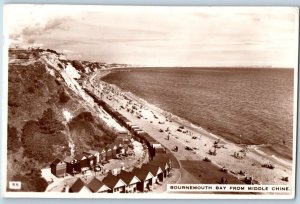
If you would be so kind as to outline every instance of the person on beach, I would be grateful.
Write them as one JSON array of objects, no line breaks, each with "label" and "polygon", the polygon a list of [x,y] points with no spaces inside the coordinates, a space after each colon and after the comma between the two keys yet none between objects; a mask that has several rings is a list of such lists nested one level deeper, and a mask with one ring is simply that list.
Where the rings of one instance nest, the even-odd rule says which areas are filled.
[{"label": "person on beach", "polygon": [[167,136],[167,140],[170,140],[170,132]]}]

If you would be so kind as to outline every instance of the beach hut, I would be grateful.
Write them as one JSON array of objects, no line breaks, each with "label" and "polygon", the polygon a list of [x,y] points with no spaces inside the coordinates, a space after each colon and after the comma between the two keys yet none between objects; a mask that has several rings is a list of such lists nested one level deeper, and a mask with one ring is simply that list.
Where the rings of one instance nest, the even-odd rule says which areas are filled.
[{"label": "beach hut", "polygon": [[59,159],[55,159],[51,164],[50,166],[51,170],[51,173],[57,177],[63,177],[64,175],[67,171],[67,166],[66,162],[63,161]]},{"label": "beach hut", "polygon": [[113,158],[116,158],[118,148],[118,144],[117,143],[113,143],[109,146],[112,148],[112,152]]},{"label": "beach hut", "polygon": [[80,178],[78,178],[73,185],[69,188],[69,192],[72,193],[91,193],[91,191],[86,185]]},{"label": "beach hut", "polygon": [[142,167],[142,169],[148,169],[150,171],[153,176],[153,178],[152,183],[154,184],[155,183],[162,182],[164,178],[164,174],[163,171],[159,165],[154,165],[156,164],[147,163],[149,164],[144,164]]},{"label": "beach hut", "polygon": [[156,157],[151,161],[150,165],[151,164],[152,165],[160,166],[160,167],[163,171],[164,177],[167,177],[170,173],[171,166],[170,165],[170,159],[168,157],[164,157],[164,155],[160,155]]},{"label": "beach hut", "polygon": [[75,159],[79,162],[80,168],[81,173],[83,171],[89,170],[88,169],[90,168],[90,164],[88,159],[87,156],[86,156],[83,154],[79,154],[75,156],[74,159]]},{"label": "beach hut", "polygon": [[90,150],[86,152],[83,152],[83,154],[87,156],[90,161],[93,160],[93,165],[95,165],[100,162],[100,153],[98,151],[94,150]]},{"label": "beach hut", "polygon": [[119,131],[117,135],[117,136],[116,140],[121,141],[125,140],[123,139],[128,139],[129,138],[128,133],[127,131]]},{"label": "beach hut", "polygon": [[105,147],[106,155],[106,160],[109,160],[113,158],[113,149],[112,145],[108,144],[110,145],[108,145]]},{"label": "beach hut", "polygon": [[99,153],[99,158],[101,163],[102,162],[107,161],[106,153],[106,149],[104,148],[98,148],[96,149]]},{"label": "beach hut", "polygon": [[107,191],[110,193],[125,193],[126,188],[126,184],[122,179],[117,176],[113,175],[112,173],[108,173],[108,175],[102,180],[102,184],[103,183],[111,189]]},{"label": "beach hut", "polygon": [[94,154],[87,152],[83,152],[83,155],[87,157],[89,166],[90,167],[92,168],[93,167],[97,164],[97,158]]},{"label": "beach hut", "polygon": [[73,175],[77,173],[80,173],[81,171],[80,164],[76,159],[69,156],[67,157],[63,160],[66,164],[66,172]]},{"label": "beach hut", "polygon": [[117,176],[121,179],[126,183],[126,190],[125,188],[126,193],[133,193],[137,191],[137,185],[140,181],[141,182],[139,178],[133,174],[123,170],[121,170],[120,174]]},{"label": "beach hut", "polygon": [[96,178],[93,178],[88,185],[88,188],[94,193],[106,193],[111,190],[109,187],[102,182]]},{"label": "beach hut", "polygon": [[141,182],[137,183],[137,190],[141,192],[150,191],[152,188],[152,181],[154,177],[150,171],[145,166],[141,168],[134,168],[131,173],[132,174],[136,176],[140,181]]},{"label": "beach hut", "polygon": [[116,146],[116,154],[121,154],[125,153],[125,151],[123,147],[124,147],[123,141],[121,142],[122,141],[117,141],[113,144]]},{"label": "beach hut", "polygon": [[166,154],[166,148],[162,147],[157,147],[159,148],[154,148],[155,150],[155,155],[160,154]]}]

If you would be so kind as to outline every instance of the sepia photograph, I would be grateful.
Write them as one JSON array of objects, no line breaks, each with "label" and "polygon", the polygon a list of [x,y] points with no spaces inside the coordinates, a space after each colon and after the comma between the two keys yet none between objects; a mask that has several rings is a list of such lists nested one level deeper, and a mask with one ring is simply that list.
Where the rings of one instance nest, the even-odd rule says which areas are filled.
[{"label": "sepia photograph", "polygon": [[270,198],[293,199],[295,194],[298,65],[299,9],[291,7],[215,7],[125,6],[6,4],[4,8],[4,25],[3,70],[5,78],[3,86],[4,102],[2,161],[2,187],[5,197],[73,198],[167,198],[192,199],[211,198],[215,199],[230,198],[241,198],[245,199]]}]

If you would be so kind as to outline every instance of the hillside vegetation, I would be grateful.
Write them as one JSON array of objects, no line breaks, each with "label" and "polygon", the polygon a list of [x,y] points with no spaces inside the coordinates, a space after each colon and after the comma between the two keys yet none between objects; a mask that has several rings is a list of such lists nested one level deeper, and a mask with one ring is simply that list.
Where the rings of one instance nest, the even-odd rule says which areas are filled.
[{"label": "hillside vegetation", "polygon": [[[70,143],[75,146],[75,153],[79,153],[83,150],[88,150],[94,147],[102,146],[113,141],[116,134],[97,117],[93,113],[93,108],[84,99],[81,93],[75,91],[77,85],[75,80],[70,77],[67,71],[64,79],[61,74],[66,68],[66,65],[73,66],[74,70],[79,72],[80,76],[84,76],[88,67],[83,66],[80,61],[74,61],[68,60],[63,56],[55,51],[51,50],[9,50],[8,99],[8,115],[7,138],[7,148],[8,152],[7,159],[7,173],[8,181],[22,181],[22,191],[44,191],[48,184],[45,180],[41,178],[41,168],[47,167],[56,158],[62,158],[71,154]],[[71,81],[66,81],[68,76]],[[70,116],[66,118],[66,112]]]}]

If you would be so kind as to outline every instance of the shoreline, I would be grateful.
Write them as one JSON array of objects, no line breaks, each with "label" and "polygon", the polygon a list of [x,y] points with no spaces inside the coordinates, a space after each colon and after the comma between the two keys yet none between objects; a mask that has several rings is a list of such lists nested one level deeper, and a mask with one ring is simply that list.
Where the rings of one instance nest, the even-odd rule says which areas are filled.
[{"label": "shoreline", "polygon": [[[172,114],[157,107],[130,92],[125,91],[113,84],[108,84],[100,79],[110,73],[111,70],[106,70],[99,75],[98,76],[99,70],[89,82],[94,85],[97,84],[103,86],[107,86],[106,88],[111,89],[111,94],[108,90],[108,94],[114,99],[110,100],[106,100],[106,102],[116,109],[123,115],[129,118],[129,120],[138,124],[141,128],[147,132],[151,132],[157,136],[153,137],[159,141],[165,142],[165,131],[158,138],[157,128],[164,126],[163,124],[150,125],[150,128],[145,122],[133,115],[133,117],[119,108],[123,101],[117,96],[122,96],[146,108],[139,111],[145,112],[149,115],[149,111],[156,114],[158,118],[166,121],[173,120],[172,127],[176,126],[172,133],[171,139],[175,141],[170,142],[172,145],[177,144],[181,145],[182,147],[190,145],[190,136],[180,134],[176,131],[176,127],[183,125],[189,131],[194,133],[201,138],[200,140],[208,144],[218,140],[222,144],[226,146],[226,150],[222,148],[217,150],[218,154],[223,154],[220,159],[219,156],[213,156],[206,154],[209,148],[205,147],[198,150],[193,150],[192,155],[184,149],[182,155],[174,154],[178,160],[194,160],[201,161],[205,157],[209,157],[214,165],[218,168],[225,166],[235,177],[239,178],[244,177],[237,174],[238,170],[244,167],[248,171],[246,176],[250,176],[257,180],[263,184],[291,184],[291,181],[287,182],[281,181],[280,177],[286,177],[293,178],[292,169],[292,161],[276,157],[263,152],[257,145],[242,145],[230,142],[222,137],[218,136],[207,131],[203,128],[188,121]],[[241,160],[237,160],[233,157],[232,153],[234,150],[239,151],[246,147],[247,151],[247,157]],[[276,167],[274,171],[260,166],[269,162],[274,163]],[[201,142],[197,141],[192,144],[201,147]],[[166,146],[170,149],[173,147],[168,145]],[[259,170],[261,167],[264,171]],[[272,176],[268,176],[269,173]]]},{"label": "shoreline", "polygon": [[[199,131],[206,135],[206,136],[210,137],[214,139],[219,139],[224,141],[225,142],[229,143],[233,143],[240,146],[241,147],[248,147],[250,148],[258,154],[262,156],[271,156],[275,157],[273,159],[281,160],[285,162],[283,163],[288,163],[293,161],[293,155],[279,154],[281,153],[274,148],[270,148],[272,144],[253,144],[241,143],[237,143],[231,140],[220,135],[215,134],[212,130],[211,132],[197,124],[194,123],[185,118],[175,115],[172,113],[168,111],[166,111],[154,105],[142,98],[136,95],[130,91],[126,91],[114,84],[110,84],[106,82],[103,81],[102,78],[110,74],[113,69],[109,70],[105,70],[103,74],[99,69],[100,76],[96,78],[106,83],[118,90],[129,95],[132,100],[135,100],[157,111],[164,116],[169,119],[171,119],[179,123],[183,124],[196,132]],[[125,68],[120,68],[123,69]]]}]

